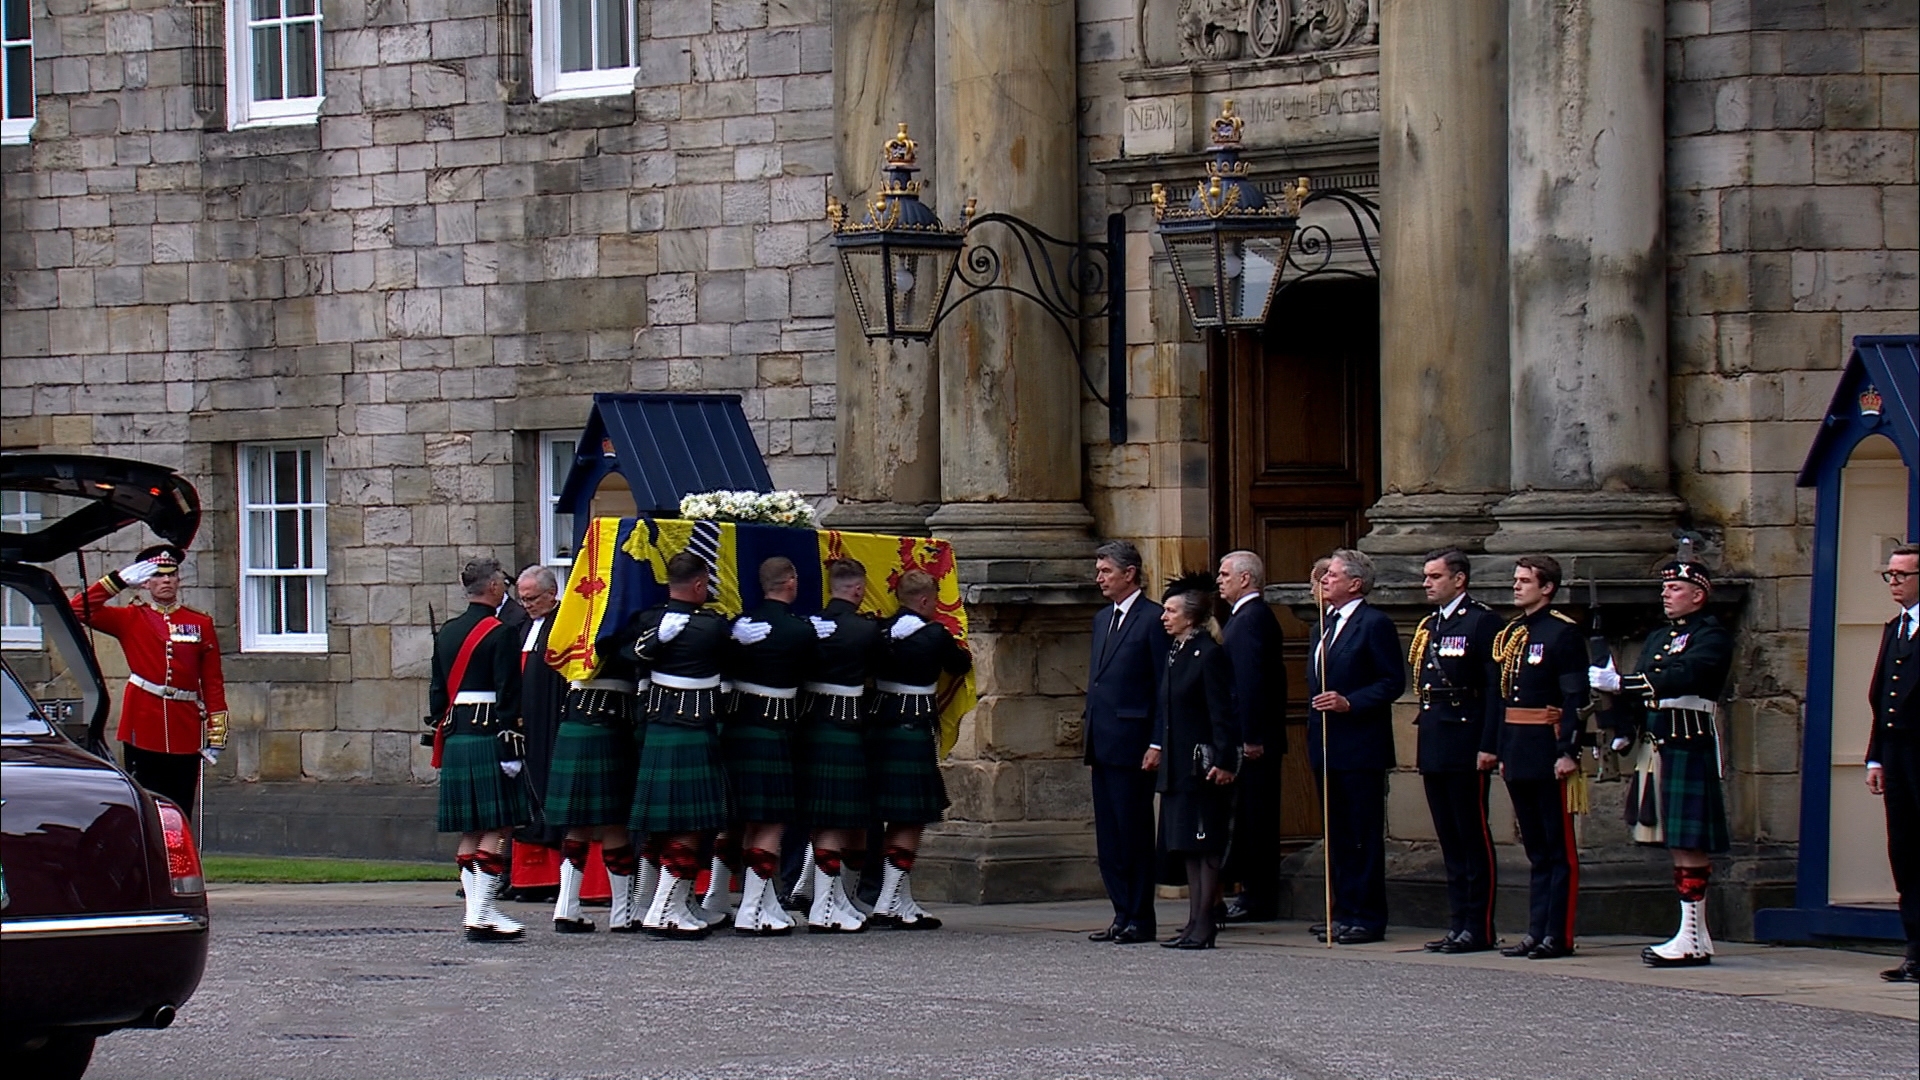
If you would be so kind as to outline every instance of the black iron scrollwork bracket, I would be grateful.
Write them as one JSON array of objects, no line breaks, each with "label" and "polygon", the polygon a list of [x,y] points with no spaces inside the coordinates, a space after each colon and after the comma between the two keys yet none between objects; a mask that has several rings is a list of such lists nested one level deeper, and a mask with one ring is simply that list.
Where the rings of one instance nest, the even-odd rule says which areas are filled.
[{"label": "black iron scrollwork bracket", "polygon": [[1352,267],[1332,265],[1341,244],[1325,226],[1318,223],[1303,225],[1298,229],[1288,253],[1287,264],[1297,273],[1277,287],[1276,294],[1304,281],[1320,277],[1342,277],[1358,279],[1379,279],[1380,268],[1373,240],[1379,234],[1380,220],[1378,203],[1344,188],[1330,188],[1312,192],[1301,203],[1302,211],[1318,202],[1332,202],[1346,212],[1353,226],[1355,238],[1371,269],[1371,275]]},{"label": "black iron scrollwork bracket", "polygon": [[[1009,213],[986,213],[973,218],[967,233],[967,244],[954,265],[953,278],[959,289],[951,291],[932,324],[936,326],[973,297],[1001,291],[1025,298],[1044,310],[1066,337],[1074,365],[1088,391],[1108,409],[1110,442],[1117,444],[1127,441],[1126,395],[1125,256],[1126,232],[1124,214],[1108,215],[1106,242],[1062,240]],[[1083,354],[1089,321],[1105,318],[1107,325],[1107,373],[1104,393],[1087,370]],[[977,235],[986,228],[997,228],[998,247]]]}]

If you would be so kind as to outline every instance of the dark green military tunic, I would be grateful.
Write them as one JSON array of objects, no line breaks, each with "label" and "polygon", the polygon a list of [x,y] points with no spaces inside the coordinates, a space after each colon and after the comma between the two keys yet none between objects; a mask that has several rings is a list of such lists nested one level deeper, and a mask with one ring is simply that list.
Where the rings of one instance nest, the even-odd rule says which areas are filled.
[{"label": "dark green military tunic", "polygon": [[[438,811],[438,831],[468,833],[515,827],[525,823],[529,816],[520,781],[504,775],[501,762],[515,752],[500,735],[521,730],[519,644],[512,629],[498,625],[481,640],[470,658],[459,687],[448,688],[451,669],[471,630],[495,612],[486,604],[470,603],[463,613],[443,625],[435,635],[429,699],[429,718],[447,725],[440,772]],[[483,704],[454,704],[457,693],[492,694],[493,702]]]}]

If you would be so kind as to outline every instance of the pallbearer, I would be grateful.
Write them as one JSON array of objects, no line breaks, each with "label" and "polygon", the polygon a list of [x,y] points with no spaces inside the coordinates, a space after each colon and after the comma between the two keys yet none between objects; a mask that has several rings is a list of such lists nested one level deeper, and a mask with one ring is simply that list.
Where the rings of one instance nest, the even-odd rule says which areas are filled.
[{"label": "pallbearer", "polygon": [[1648,637],[1632,674],[1621,676],[1612,665],[1588,668],[1589,685],[1594,689],[1615,693],[1615,749],[1625,751],[1639,742],[1637,757],[1658,768],[1636,769],[1626,812],[1636,841],[1669,849],[1681,907],[1679,931],[1667,941],[1644,949],[1641,958],[1652,967],[1709,964],[1715,950],[1706,923],[1705,900],[1711,869],[1710,855],[1727,852],[1730,842],[1721,777],[1722,757],[1715,720],[1732,661],[1733,636],[1714,616],[1703,613],[1713,584],[1706,568],[1684,554],[1660,569],[1662,607],[1668,623]]},{"label": "pallbearer", "polygon": [[808,622],[790,612],[800,587],[796,566],[784,556],[763,561],[758,572],[763,602],[734,623],[727,671],[734,688],[734,709],[726,724],[722,742],[737,819],[745,823],[740,832],[744,870],[740,905],[733,918],[736,932],[755,935],[789,934],[795,924],[780,904],[775,889],[783,830],[796,819],[793,735],[797,717],[798,691],[815,659],[816,634]]},{"label": "pallbearer", "polygon": [[963,675],[971,669],[971,656],[937,618],[937,581],[923,570],[909,570],[901,575],[895,587],[900,610],[887,625],[886,642],[875,673],[875,698],[866,735],[869,774],[874,792],[874,817],[885,823],[884,880],[870,923],[907,929],[936,929],[942,923],[919,906],[911,894],[911,873],[925,824],[939,821],[949,803],[938,764],[938,725],[937,683],[941,674]]},{"label": "pallbearer", "polygon": [[853,905],[842,877],[842,852],[862,841],[872,812],[863,730],[862,704],[868,682],[882,651],[885,632],[877,620],[859,611],[866,589],[866,569],[856,560],[840,559],[827,564],[830,601],[811,621],[818,643],[799,734],[800,812],[812,830],[813,896],[808,918],[810,932],[859,932],[865,928],[865,916]]},{"label": "pallbearer", "polygon": [[720,676],[731,625],[725,617],[702,606],[710,598],[708,566],[698,555],[683,551],[667,561],[669,601],[644,612],[636,620],[635,655],[651,669],[652,685],[629,825],[633,831],[649,834],[659,849],[662,873],[642,925],[659,937],[696,938],[708,935],[712,926],[692,909],[691,901],[701,843],[724,826],[728,818],[726,780],[720,764],[717,732]]}]

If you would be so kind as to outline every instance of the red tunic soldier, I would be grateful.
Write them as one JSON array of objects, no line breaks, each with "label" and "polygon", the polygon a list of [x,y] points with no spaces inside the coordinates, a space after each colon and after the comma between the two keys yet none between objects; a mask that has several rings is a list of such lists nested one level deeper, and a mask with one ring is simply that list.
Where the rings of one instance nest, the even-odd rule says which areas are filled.
[{"label": "red tunic soldier", "polygon": [[[202,760],[214,761],[227,742],[228,716],[218,643],[212,618],[179,602],[181,548],[166,543],[143,549],[135,563],[107,575],[71,600],[80,621],[119,640],[130,671],[116,738],[123,743],[126,769],[139,784],[176,802],[190,817],[194,808]],[[108,601],[125,591],[145,592],[146,596],[126,605],[110,605]]]}]

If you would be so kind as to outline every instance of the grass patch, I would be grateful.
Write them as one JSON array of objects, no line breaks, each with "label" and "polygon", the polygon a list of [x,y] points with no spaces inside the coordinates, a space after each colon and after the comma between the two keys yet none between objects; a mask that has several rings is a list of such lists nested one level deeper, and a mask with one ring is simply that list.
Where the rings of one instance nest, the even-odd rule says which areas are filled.
[{"label": "grass patch", "polygon": [[458,881],[457,869],[449,863],[402,862],[398,861],[204,854],[202,860],[204,878],[214,884],[260,883],[267,884],[306,884],[375,882]]}]

